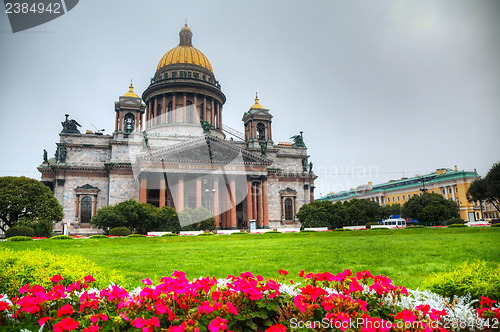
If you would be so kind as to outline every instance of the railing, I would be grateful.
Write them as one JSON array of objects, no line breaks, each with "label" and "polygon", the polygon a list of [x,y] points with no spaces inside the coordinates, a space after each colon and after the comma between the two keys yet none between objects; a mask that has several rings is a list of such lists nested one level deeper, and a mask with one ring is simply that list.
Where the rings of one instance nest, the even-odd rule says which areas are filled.
[{"label": "railing", "polygon": [[228,126],[223,124],[222,126],[222,130],[227,133],[236,138],[239,140],[243,141],[245,140],[244,135],[244,134]]}]

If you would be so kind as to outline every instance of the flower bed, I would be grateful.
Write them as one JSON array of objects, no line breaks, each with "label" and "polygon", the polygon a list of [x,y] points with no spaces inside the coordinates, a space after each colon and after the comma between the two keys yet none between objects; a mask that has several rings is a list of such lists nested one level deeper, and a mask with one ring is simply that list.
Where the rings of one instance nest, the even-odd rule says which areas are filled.
[{"label": "flower bed", "polygon": [[401,286],[393,285],[390,279],[384,276],[373,276],[368,270],[354,274],[349,270],[336,274],[328,273],[300,273],[301,282],[287,281],[288,272],[279,270],[281,277],[279,281],[252,275],[248,272],[218,280],[208,277],[189,281],[183,272],[176,271],[169,277],[164,277],[155,287],[149,279],[142,280],[145,286],[130,292],[116,284],[101,290],[89,288],[95,280],[90,276],[64,287],[62,278],[56,275],[51,278],[53,286],[49,291],[38,285],[24,285],[19,291],[19,295],[11,299],[4,298],[0,300],[0,325],[23,327],[29,331],[37,331],[41,325],[44,331],[62,332],[76,330],[85,332],[134,330],[146,332],[159,331],[241,331],[245,330],[264,331],[310,330],[319,331],[344,330],[355,331],[453,331],[465,326],[467,330],[486,329],[499,322],[500,310],[491,299],[483,298],[477,309],[472,309],[472,304],[459,299],[451,303],[441,301],[434,294],[408,290]]}]

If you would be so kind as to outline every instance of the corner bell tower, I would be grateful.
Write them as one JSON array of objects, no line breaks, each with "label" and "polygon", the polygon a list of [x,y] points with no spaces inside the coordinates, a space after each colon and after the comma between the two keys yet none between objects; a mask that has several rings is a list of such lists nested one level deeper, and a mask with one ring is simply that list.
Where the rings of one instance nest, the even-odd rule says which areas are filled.
[{"label": "corner bell tower", "polygon": [[127,134],[134,132],[141,132],[143,129],[142,116],[145,111],[145,106],[142,102],[140,97],[134,93],[132,82],[129,87],[129,91],[122,96],[119,97],[119,101],[115,103],[115,110],[116,114],[115,123],[115,132],[121,132]]},{"label": "corner bell tower", "polygon": [[273,142],[271,128],[272,116],[269,112],[269,110],[264,108],[259,102],[259,99],[256,93],[255,103],[248,111],[244,113],[242,120],[244,122],[245,134],[245,140],[249,148],[258,148],[261,143],[272,146]]}]

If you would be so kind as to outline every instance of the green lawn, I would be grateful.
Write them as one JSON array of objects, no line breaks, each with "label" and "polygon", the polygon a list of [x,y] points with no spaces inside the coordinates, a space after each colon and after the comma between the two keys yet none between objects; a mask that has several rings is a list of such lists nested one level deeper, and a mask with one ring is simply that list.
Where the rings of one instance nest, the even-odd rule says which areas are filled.
[{"label": "green lawn", "polygon": [[309,272],[339,272],[349,268],[353,271],[368,270],[375,274],[387,275],[396,283],[413,289],[419,287],[423,279],[431,273],[449,271],[466,261],[480,259],[489,262],[500,262],[500,228],[449,228],[440,229],[389,230],[260,235],[243,235],[147,238],[80,239],[70,240],[46,240],[23,242],[1,242],[0,246],[18,250],[39,248],[55,254],[72,254],[87,258],[106,268],[118,270],[127,278],[128,286],[138,285],[143,278],[148,277],[155,282],[176,270],[186,271],[188,278],[204,276],[224,277],[230,274],[238,275],[245,270],[268,277],[277,277],[279,268],[287,270],[293,278],[303,269]]}]

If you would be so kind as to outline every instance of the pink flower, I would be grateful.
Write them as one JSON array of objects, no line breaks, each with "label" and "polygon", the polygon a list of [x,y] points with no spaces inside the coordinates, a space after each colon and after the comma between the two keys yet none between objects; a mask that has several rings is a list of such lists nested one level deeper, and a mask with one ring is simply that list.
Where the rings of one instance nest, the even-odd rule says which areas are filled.
[{"label": "pink flower", "polygon": [[228,327],[226,323],[228,323],[228,320],[218,317],[217,318],[211,321],[208,327],[209,331],[212,332],[216,332],[223,331],[228,329]]},{"label": "pink flower", "polygon": [[73,307],[69,304],[66,304],[58,310],[57,315],[59,317],[63,316],[64,315],[68,314],[70,315],[74,313]]},{"label": "pink flower", "polygon": [[84,281],[87,283],[90,283],[96,281],[91,275],[88,275],[84,277]]},{"label": "pink flower", "polygon": [[65,280],[59,275],[55,275],[50,279],[53,283],[57,283],[63,280]]},{"label": "pink flower", "polygon": [[93,315],[90,317],[90,321],[95,324],[99,319],[99,316],[95,315]]},{"label": "pink flower", "polygon": [[228,308],[228,312],[229,312],[235,315],[238,315],[238,311],[237,310],[231,302],[227,302],[226,304]]},{"label": "pink flower", "polygon": [[40,327],[45,324],[45,321],[46,323],[49,319],[49,317],[42,317],[44,318],[40,318],[38,322]]},{"label": "pink flower", "polygon": [[142,283],[146,285],[152,285],[152,281],[148,278],[146,278],[142,280]]},{"label": "pink flower", "polygon": [[25,284],[27,285],[22,286],[19,291],[19,294],[23,294],[29,291],[30,287],[30,284]]},{"label": "pink flower", "polygon": [[184,323],[178,326],[170,326],[168,330],[168,332],[184,332],[186,327],[186,324]]}]

